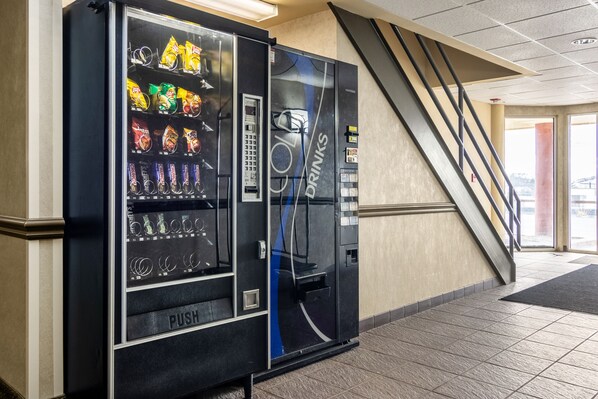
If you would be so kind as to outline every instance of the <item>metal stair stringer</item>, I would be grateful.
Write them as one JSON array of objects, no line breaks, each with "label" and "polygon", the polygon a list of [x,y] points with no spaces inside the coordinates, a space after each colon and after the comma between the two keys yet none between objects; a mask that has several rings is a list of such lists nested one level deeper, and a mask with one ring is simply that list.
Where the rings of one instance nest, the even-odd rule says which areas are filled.
[{"label": "metal stair stringer", "polygon": [[456,206],[463,220],[499,279],[506,284],[515,281],[515,263],[475,194],[463,175],[442,137],[401,66],[387,48],[373,21],[337,7],[329,3],[331,9],[391,106],[403,124],[440,183]]}]

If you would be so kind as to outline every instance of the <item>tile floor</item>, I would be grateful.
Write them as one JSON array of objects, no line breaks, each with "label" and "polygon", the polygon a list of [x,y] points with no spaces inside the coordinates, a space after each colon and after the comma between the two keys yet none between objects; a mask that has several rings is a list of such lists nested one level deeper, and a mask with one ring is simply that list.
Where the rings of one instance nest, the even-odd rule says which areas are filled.
[{"label": "tile floor", "polygon": [[[374,329],[360,335],[360,346],[348,352],[256,385],[255,397],[259,399],[303,399],[334,398],[341,399],[428,398],[485,399],[504,398],[521,399],[544,398],[598,398],[598,316],[510,302],[499,301],[499,298],[585,266],[583,263],[569,263],[585,255],[567,253],[527,252],[516,254],[517,270],[517,282],[463,298]],[[237,390],[218,396],[222,398],[240,398],[242,394]]]}]

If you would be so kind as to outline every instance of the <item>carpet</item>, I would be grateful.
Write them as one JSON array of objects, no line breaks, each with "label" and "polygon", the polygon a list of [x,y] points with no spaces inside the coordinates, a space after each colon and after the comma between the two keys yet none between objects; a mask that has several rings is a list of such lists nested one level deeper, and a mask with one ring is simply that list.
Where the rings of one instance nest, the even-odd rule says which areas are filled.
[{"label": "carpet", "polygon": [[517,302],[541,306],[594,314],[598,314],[598,265],[590,265],[583,268],[555,278],[508,296],[500,299],[507,301]]}]

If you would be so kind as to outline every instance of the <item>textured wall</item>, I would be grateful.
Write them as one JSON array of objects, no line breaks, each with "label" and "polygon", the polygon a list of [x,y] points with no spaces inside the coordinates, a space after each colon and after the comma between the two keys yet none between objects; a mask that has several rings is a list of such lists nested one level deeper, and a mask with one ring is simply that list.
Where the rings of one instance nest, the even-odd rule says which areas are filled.
[{"label": "textured wall", "polygon": [[0,377],[15,389],[22,393],[26,393],[26,329],[27,325],[26,312],[27,305],[26,266],[26,241],[6,236],[0,235],[0,355]]},{"label": "textured wall", "polygon": [[26,22],[27,8],[27,2],[22,0],[1,0],[0,5],[0,15],[4,16],[0,29],[0,34],[3,38],[0,42],[0,53],[2,57],[0,64],[0,84],[3,94],[2,111],[0,115],[0,159],[2,161],[2,173],[0,173],[0,215],[9,216],[26,217],[26,181],[27,113],[27,51],[27,26]]},{"label": "textured wall", "polygon": [[[368,218],[360,220],[360,319],[364,318],[494,277],[492,270],[457,213]],[[369,72],[330,11],[326,11],[270,28],[271,35],[281,44],[355,64],[359,69],[360,189],[360,205],[448,202],[449,199],[396,115],[392,110]],[[482,105],[480,116],[486,125],[490,126],[490,106]],[[327,40],[321,40],[325,37],[337,38],[334,46]],[[336,34],[330,35],[331,26],[336,30]]]}]

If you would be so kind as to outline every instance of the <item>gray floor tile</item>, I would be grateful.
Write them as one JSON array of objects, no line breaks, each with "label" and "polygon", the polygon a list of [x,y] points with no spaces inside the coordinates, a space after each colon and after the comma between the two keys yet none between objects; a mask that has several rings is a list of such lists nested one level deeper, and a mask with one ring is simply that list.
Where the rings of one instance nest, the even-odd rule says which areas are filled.
[{"label": "gray floor tile", "polygon": [[537,342],[525,340],[522,340],[508,349],[510,351],[526,355],[533,356],[553,361],[556,361],[569,352],[569,349],[558,347],[552,345],[548,345]]},{"label": "gray floor tile", "polygon": [[535,397],[544,399],[591,399],[596,393],[596,391],[542,377],[536,377],[518,391],[523,392],[521,393],[532,395]]},{"label": "gray floor tile", "polygon": [[446,396],[433,392],[428,392],[421,398],[424,399],[446,399],[450,397]]},{"label": "gray floor tile", "polygon": [[437,334],[459,339],[467,336],[473,334],[476,330],[466,328],[426,319],[415,317],[411,317],[395,322],[405,327]]},{"label": "gray floor tile", "polygon": [[555,363],[541,374],[541,376],[565,382],[594,390],[598,390],[598,372],[591,370],[581,368],[560,363]]},{"label": "gray floor tile", "polygon": [[242,387],[234,386],[224,386],[226,387],[215,388],[201,393],[197,396],[202,399],[243,399],[245,395]]},{"label": "gray floor tile", "polygon": [[522,339],[538,331],[535,329],[508,324],[500,322],[498,322],[483,329],[485,331],[493,333],[512,337]]},{"label": "gray floor tile", "polygon": [[502,323],[506,323],[534,329],[538,330],[544,328],[553,322],[524,316],[517,314],[509,317],[503,320],[502,319]]},{"label": "gray floor tile", "polygon": [[258,389],[254,389],[253,396],[254,399],[278,399],[278,397],[274,396],[271,394],[265,391]]},{"label": "gray floor tile", "polygon": [[368,381],[352,389],[351,392],[355,393],[369,399],[418,399],[424,397],[427,393],[427,391],[405,383],[386,377],[378,377],[377,379]]},{"label": "gray floor tile", "polygon": [[483,345],[495,347],[501,349],[505,349],[513,345],[519,341],[519,339],[502,335],[492,333],[483,331],[480,331],[463,339],[466,341],[478,343]]},{"label": "gray floor tile", "polygon": [[549,312],[533,308],[528,308],[518,313],[518,315],[526,317],[535,318],[552,322],[556,321],[565,316],[559,313]]},{"label": "gray floor tile", "polygon": [[535,270],[531,270],[523,268],[518,267],[516,271],[516,275],[518,279],[519,278],[534,274],[539,272]]},{"label": "gray floor tile", "polygon": [[582,342],[584,341],[583,339],[574,337],[557,334],[545,331],[539,331],[526,338],[526,339],[531,341],[538,342],[570,349],[574,348]]},{"label": "gray floor tile", "polygon": [[593,330],[598,331],[598,318],[593,318],[581,316],[578,312],[575,314],[571,314],[566,316],[559,320],[559,323],[567,324],[579,327],[588,328]]},{"label": "gray floor tile", "polygon": [[505,398],[513,392],[510,390],[463,377],[459,377],[451,381],[436,389],[436,392],[457,399],[500,399]]},{"label": "gray floor tile", "polygon": [[529,309],[533,309],[537,310],[556,314],[567,315],[572,313],[571,311],[562,309],[553,308],[535,305]]},{"label": "gray floor tile", "polygon": [[593,354],[578,351],[574,350],[569,353],[561,359],[558,362],[571,365],[596,371],[598,371],[598,356]]},{"label": "gray floor tile", "polygon": [[595,341],[587,340],[574,349],[575,350],[588,353],[595,354],[593,355],[598,355],[598,341]]},{"label": "gray floor tile", "polygon": [[458,341],[443,349],[443,351],[477,360],[484,361],[497,354],[501,351],[501,349],[472,342],[464,341]]},{"label": "gray floor tile", "polygon": [[296,371],[292,371],[281,375],[264,381],[257,384],[256,385],[257,388],[265,390],[268,388],[284,383],[293,379],[301,375],[301,374]]},{"label": "gray floor tile", "polygon": [[378,376],[377,374],[355,367],[338,362],[328,362],[325,366],[307,375],[309,377],[320,381],[341,389],[348,390],[355,386]]},{"label": "gray floor tile", "polygon": [[[535,278],[545,280],[549,280],[560,276],[564,273],[561,272],[547,271],[539,271],[532,274],[529,274],[527,277]],[[551,268],[551,270],[555,270],[553,269]]]},{"label": "gray floor tile", "polygon": [[509,396],[509,399],[538,399],[538,397],[534,397],[518,392],[516,392]]},{"label": "gray floor tile", "polygon": [[441,349],[451,344],[456,341],[456,338],[447,337],[447,336],[430,333],[417,330],[405,327],[402,324],[391,323],[390,324],[371,330],[370,333],[410,343],[437,349]]},{"label": "gray floor tile", "polygon": [[295,378],[289,380],[281,384],[270,387],[258,387],[267,392],[284,399],[307,399],[328,398],[332,396],[337,395],[344,392],[340,389],[311,378],[300,375]]},{"label": "gray floor tile", "polygon": [[412,360],[415,362],[446,371],[457,374],[461,374],[476,366],[480,362],[476,360],[444,352],[433,350],[431,350],[431,353],[421,358]]},{"label": "gray floor tile", "polygon": [[395,356],[402,359],[411,360],[420,358],[433,350],[424,347],[407,343],[389,338],[379,336],[372,334],[362,334],[360,340],[364,348],[378,352]]},{"label": "gray floor tile", "polygon": [[479,330],[484,328],[493,323],[490,321],[477,318],[469,317],[465,315],[461,315],[451,314],[434,310],[430,310],[419,314],[415,316],[419,317],[424,318],[441,322],[448,324]]},{"label": "gray floor tile", "polygon": [[456,375],[451,373],[415,363],[410,362],[402,365],[385,373],[385,376],[425,389],[432,390],[456,377]]},{"label": "gray floor tile", "polygon": [[568,324],[564,324],[559,322],[555,322],[541,330],[544,331],[564,335],[585,339],[589,338],[596,333],[596,330],[582,327],[574,326]]},{"label": "gray floor tile", "polygon": [[505,313],[509,313],[514,314],[522,311],[530,307],[531,305],[524,304],[512,302],[500,301],[498,302],[493,302],[486,305],[484,309]]},{"label": "gray floor tile", "polygon": [[336,361],[363,369],[375,373],[382,374],[388,370],[398,367],[406,362],[405,360],[389,355],[368,350],[360,347],[354,350],[344,353],[333,358]]},{"label": "gray floor tile", "polygon": [[330,399],[363,399],[364,397],[355,393],[351,391],[349,391],[333,397]]},{"label": "gray floor tile", "polygon": [[466,296],[468,297],[461,298],[454,301],[455,304],[467,306],[477,308],[481,308],[488,305],[494,302],[479,299],[471,298],[470,296]]},{"label": "gray floor tile", "polygon": [[513,314],[508,313],[504,313],[480,308],[474,308],[474,309],[466,313],[467,316],[482,319],[496,322],[503,320]]},{"label": "gray floor tile", "polygon": [[533,378],[534,375],[495,365],[486,363],[482,363],[463,375],[467,377],[515,391]]},{"label": "gray floor tile", "polygon": [[508,351],[504,351],[486,361],[489,363],[516,370],[533,374],[538,374],[551,365],[553,362],[549,360]]},{"label": "gray floor tile", "polygon": [[453,302],[449,303],[447,303],[442,305],[435,308],[435,310],[437,310],[449,313],[460,314],[464,314],[475,309],[474,307],[459,305]]}]

